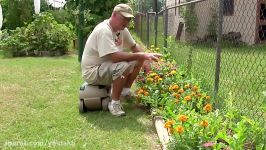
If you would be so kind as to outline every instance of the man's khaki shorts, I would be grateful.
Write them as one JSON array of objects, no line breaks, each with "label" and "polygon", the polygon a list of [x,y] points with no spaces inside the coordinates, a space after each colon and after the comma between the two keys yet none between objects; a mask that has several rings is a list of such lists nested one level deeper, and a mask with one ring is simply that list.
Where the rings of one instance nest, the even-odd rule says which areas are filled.
[{"label": "man's khaki shorts", "polygon": [[127,62],[123,61],[123,62],[114,63],[110,62],[105,62],[100,65],[97,70],[97,75],[94,83],[91,84],[98,85],[111,85],[113,81],[122,76],[124,72],[128,69],[129,69],[129,73],[132,73],[135,66],[136,66],[137,62],[135,61]]}]

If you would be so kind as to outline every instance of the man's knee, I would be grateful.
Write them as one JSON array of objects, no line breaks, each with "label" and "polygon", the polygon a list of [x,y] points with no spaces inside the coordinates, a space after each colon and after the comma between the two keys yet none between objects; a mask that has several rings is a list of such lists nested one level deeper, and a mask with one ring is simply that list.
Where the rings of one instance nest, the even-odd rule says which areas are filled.
[{"label": "man's knee", "polygon": [[137,61],[135,67],[133,68],[141,68],[143,66],[144,62],[145,61]]}]

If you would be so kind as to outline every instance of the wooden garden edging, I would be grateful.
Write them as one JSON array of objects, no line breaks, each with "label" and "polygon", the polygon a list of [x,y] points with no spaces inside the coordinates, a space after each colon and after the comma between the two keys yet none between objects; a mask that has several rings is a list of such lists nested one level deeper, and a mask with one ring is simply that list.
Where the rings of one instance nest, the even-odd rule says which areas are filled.
[{"label": "wooden garden edging", "polygon": [[154,119],[154,123],[159,139],[161,144],[162,150],[167,150],[167,144],[169,143],[170,139],[170,137],[169,137],[167,129],[165,128],[164,127],[165,122],[164,121],[162,117],[160,116],[155,116]]}]

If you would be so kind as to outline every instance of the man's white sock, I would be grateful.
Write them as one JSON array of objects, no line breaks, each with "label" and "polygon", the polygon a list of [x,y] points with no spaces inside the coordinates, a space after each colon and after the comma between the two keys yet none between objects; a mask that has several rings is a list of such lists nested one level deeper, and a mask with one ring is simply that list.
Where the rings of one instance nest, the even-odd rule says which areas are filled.
[{"label": "man's white sock", "polygon": [[123,88],[122,92],[121,93],[122,96],[130,95],[130,88]]},{"label": "man's white sock", "polygon": [[111,104],[120,104],[120,100],[113,100],[112,99]]}]

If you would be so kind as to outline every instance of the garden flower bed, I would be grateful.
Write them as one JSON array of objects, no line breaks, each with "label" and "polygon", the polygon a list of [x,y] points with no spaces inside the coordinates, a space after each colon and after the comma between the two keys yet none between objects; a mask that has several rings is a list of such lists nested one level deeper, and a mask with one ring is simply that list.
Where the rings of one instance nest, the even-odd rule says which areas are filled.
[{"label": "garden flower bed", "polygon": [[152,70],[148,73],[141,73],[137,80],[136,85],[137,102],[150,107],[153,116],[161,116],[164,122],[164,126],[170,138],[169,142],[162,142],[162,144],[167,144],[167,149],[239,149],[265,149],[264,137],[265,130],[259,123],[245,116],[242,116],[238,110],[232,105],[232,99],[225,100],[224,108],[217,109],[215,105],[215,100],[204,88],[199,80],[193,78],[192,75],[187,74],[185,68],[176,64],[166,49],[161,50],[157,48],[151,47],[151,51],[163,53],[164,57],[157,63],[152,63]]}]

